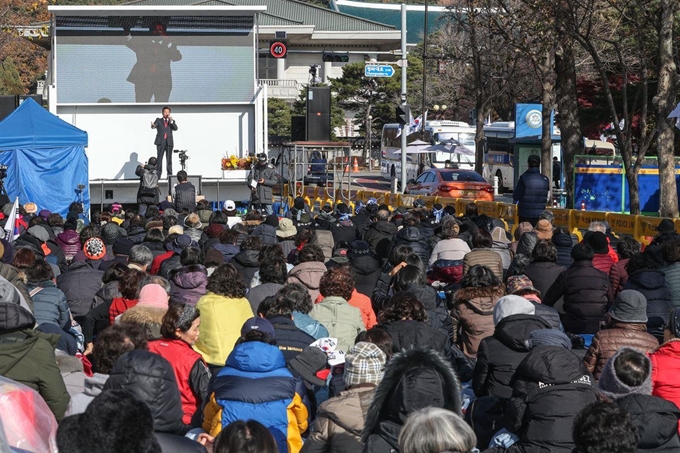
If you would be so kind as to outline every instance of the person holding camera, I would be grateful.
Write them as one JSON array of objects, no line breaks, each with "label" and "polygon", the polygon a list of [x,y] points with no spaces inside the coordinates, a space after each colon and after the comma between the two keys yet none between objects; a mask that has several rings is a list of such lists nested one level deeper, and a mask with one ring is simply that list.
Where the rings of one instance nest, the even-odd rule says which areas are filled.
[{"label": "person holding camera", "polygon": [[156,166],[158,161],[156,157],[152,157],[143,165],[139,165],[134,173],[140,177],[140,186],[137,195],[137,201],[139,205],[139,215],[144,216],[149,206],[159,204],[159,194],[158,185],[159,175],[156,169]]},{"label": "person holding camera", "polygon": [[174,144],[173,131],[177,131],[178,128],[175,121],[171,116],[171,108],[165,105],[162,109],[162,116],[151,123],[151,128],[157,131],[156,137],[154,143],[157,147],[158,177],[162,177],[162,171],[163,167],[162,163],[164,154],[167,153],[167,167],[168,175],[172,175],[172,155]]},{"label": "person holding camera", "polygon": [[191,182],[188,181],[188,176],[185,170],[181,170],[176,174],[178,184],[174,186],[171,193],[173,202],[178,213],[182,213],[185,209],[190,212],[194,210],[196,206],[196,189]]},{"label": "person holding camera", "polygon": [[267,162],[267,156],[264,152],[257,155],[257,162],[252,166],[251,171],[248,177],[247,183],[251,190],[251,198],[250,203],[253,208],[259,211],[264,211],[268,214],[273,214],[272,204],[273,200],[272,188],[278,183],[278,176],[274,167]]}]

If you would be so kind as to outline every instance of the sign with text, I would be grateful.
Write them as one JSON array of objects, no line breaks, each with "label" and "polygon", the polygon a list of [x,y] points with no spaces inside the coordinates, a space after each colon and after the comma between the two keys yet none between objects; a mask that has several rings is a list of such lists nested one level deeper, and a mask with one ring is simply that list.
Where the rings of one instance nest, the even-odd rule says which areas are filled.
[{"label": "sign with text", "polygon": [[365,65],[365,77],[392,77],[395,72],[394,68],[390,65]]}]

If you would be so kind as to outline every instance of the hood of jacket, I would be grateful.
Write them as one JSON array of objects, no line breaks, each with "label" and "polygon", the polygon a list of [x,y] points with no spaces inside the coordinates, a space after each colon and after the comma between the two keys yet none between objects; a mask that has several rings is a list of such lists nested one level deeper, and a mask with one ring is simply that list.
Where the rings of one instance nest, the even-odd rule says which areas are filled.
[{"label": "hood of jacket", "polygon": [[363,275],[369,275],[374,273],[380,270],[380,264],[376,259],[369,255],[355,257],[350,260],[355,269],[358,274]]},{"label": "hood of jacket", "polygon": [[136,305],[122,313],[120,320],[123,322],[131,322],[139,325],[162,324],[162,321],[167,309],[156,307]]},{"label": "hood of jacket", "polygon": [[556,233],[552,236],[551,240],[554,245],[558,247],[573,247],[573,241],[570,234],[563,233]]},{"label": "hood of jacket", "polygon": [[396,237],[404,241],[412,242],[416,242],[421,241],[425,239],[423,234],[420,228],[415,226],[409,226],[403,228],[396,233]]},{"label": "hood of jacket", "polygon": [[644,289],[656,289],[664,286],[666,281],[665,275],[662,271],[654,269],[644,269],[635,271],[631,274],[629,274],[628,281],[629,281]]},{"label": "hood of jacket", "polygon": [[181,404],[181,397],[173,369],[169,362],[159,355],[143,350],[133,350],[122,355],[116,362],[103,389],[121,389],[129,391],[140,401],[146,404],[151,410],[154,421],[154,431],[178,434],[185,434],[190,428],[182,423],[183,412]]},{"label": "hood of jacket", "polygon": [[540,346],[533,349],[518,366],[515,376],[516,380],[520,378],[533,382],[538,382],[546,384],[565,384],[578,381],[585,384],[593,385],[593,379],[585,369],[581,360],[577,355],[561,346]]},{"label": "hood of jacket", "polygon": [[285,359],[278,346],[269,345],[265,343],[257,341],[252,341],[237,345],[227,358],[226,365],[240,371],[247,372],[262,373],[286,367]]},{"label": "hood of jacket", "polygon": [[184,289],[192,289],[207,285],[208,276],[207,275],[207,271],[203,265],[191,265],[189,266],[184,266],[178,269],[171,270],[169,274],[170,280],[178,287]]},{"label": "hood of jacket", "polygon": [[508,316],[502,319],[496,326],[493,336],[505,345],[510,348],[517,351],[529,351],[527,341],[531,332],[541,329],[550,329],[551,327],[548,322],[536,315],[530,315],[518,314]]},{"label": "hood of jacket", "polygon": [[[668,451],[672,451],[670,447],[680,448],[680,440],[678,440],[678,420],[680,416],[680,409],[673,403],[655,396],[638,394],[631,394],[616,400],[616,403],[630,415],[637,430],[638,438],[638,448],[642,451],[658,448],[664,446],[669,447]],[[664,445],[671,441],[675,441],[670,445]]]},{"label": "hood of jacket", "polygon": [[80,235],[76,231],[72,230],[66,230],[56,236],[57,241],[67,245],[78,245],[80,249]]},{"label": "hood of jacket", "polygon": [[[32,329],[35,325],[36,322],[34,317],[31,312],[21,306],[17,303],[5,302],[0,302],[0,333],[22,329]],[[6,288],[13,291],[13,285],[4,279],[0,281],[0,285],[10,285],[12,288]]]},{"label": "hood of jacket", "polygon": [[212,248],[217,250],[223,254],[224,255],[229,255],[233,256],[237,255],[240,251],[240,247],[236,245],[232,244],[227,244],[220,243],[213,245]]},{"label": "hood of jacket", "polygon": [[0,375],[4,375],[14,368],[35,346],[37,342],[41,339],[48,341],[54,349],[59,341],[59,335],[47,334],[27,328],[12,333],[0,334]]},{"label": "hood of jacket", "polygon": [[431,311],[435,309],[439,303],[439,297],[435,289],[428,285],[416,285],[403,290],[413,293],[423,305],[426,311]]},{"label": "hood of jacket", "polygon": [[454,298],[456,302],[465,303],[473,310],[480,313],[487,314],[487,312],[492,311],[497,299],[503,296],[505,291],[503,284],[495,287],[478,287],[462,288],[455,293]]},{"label": "hood of jacket", "polygon": [[289,272],[288,277],[294,277],[304,284],[308,289],[318,289],[319,287],[320,279],[327,270],[323,262],[305,262],[297,265]]},{"label": "hood of jacket", "polygon": [[366,417],[366,421],[362,435],[362,441],[365,442],[371,434],[378,433],[380,426],[385,426],[383,422],[391,422],[401,426],[410,413],[428,406],[441,407],[461,415],[461,385],[450,364],[437,352],[427,349],[410,349],[397,354],[387,363],[383,379],[376,390],[374,397]]},{"label": "hood of jacket", "polygon": [[259,267],[258,257],[260,252],[256,250],[246,250],[240,252],[233,257],[233,261],[237,262],[239,264],[244,267]]},{"label": "hood of jacket", "polygon": [[98,395],[102,392],[107,381],[110,375],[107,374],[95,373],[90,377],[85,376],[84,385],[84,394],[92,397],[96,397]]},{"label": "hood of jacket", "polygon": [[391,222],[382,220],[384,221],[379,221],[373,224],[372,228],[381,233],[387,235],[393,235],[397,233],[397,226]]}]

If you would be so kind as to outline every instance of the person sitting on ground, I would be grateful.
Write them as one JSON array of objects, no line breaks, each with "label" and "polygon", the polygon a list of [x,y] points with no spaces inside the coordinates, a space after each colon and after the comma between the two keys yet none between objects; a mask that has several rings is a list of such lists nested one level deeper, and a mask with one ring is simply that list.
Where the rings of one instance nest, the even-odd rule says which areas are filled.
[{"label": "person sitting on ground", "polygon": [[652,366],[652,373],[653,395],[657,396],[672,402],[680,407],[680,384],[677,378],[680,374],[680,331],[680,307],[675,307],[670,313],[668,322],[664,331],[664,343],[656,350],[649,355]]},{"label": "person sitting on ground", "polygon": [[38,259],[33,265],[26,270],[26,274],[27,288],[30,292],[33,302],[33,314],[36,320],[37,326],[46,323],[53,324],[66,331],[70,330],[71,324],[71,317],[66,298],[63,292],[57,288],[54,282],[54,274],[50,265],[42,259]]},{"label": "person sitting on ground", "polygon": [[279,453],[275,439],[266,427],[260,423],[254,420],[242,421],[244,420],[237,420],[226,426],[214,441],[213,453]]},{"label": "person sitting on ground", "polygon": [[297,258],[298,264],[289,272],[288,276],[287,283],[297,283],[301,284],[307,288],[313,301],[317,300],[320,293],[320,283],[321,279],[326,272],[325,259],[324,253],[320,247],[312,244],[307,244],[299,252]]},{"label": "person sitting on ground", "polygon": [[673,307],[680,306],[680,241],[668,241],[662,245],[662,256],[666,264],[661,269],[664,273],[666,278],[666,282],[670,290],[671,304]]},{"label": "person sitting on ground", "polygon": [[[622,291],[624,286],[628,279],[628,275],[627,266],[630,259],[641,252],[641,244],[633,238],[627,237],[620,240],[617,245],[617,253],[620,260],[613,264],[612,268],[610,269],[609,276],[613,292],[613,296],[616,297]],[[670,287],[672,279],[669,275],[666,275],[669,286]],[[669,243],[674,245],[674,242]]]},{"label": "person sitting on ground", "polygon": [[275,295],[284,285],[286,281],[288,273],[287,263],[280,257],[268,259],[262,262],[260,266],[259,276],[260,284],[250,289],[247,296],[252,308],[253,312],[257,312],[259,304],[267,297]]},{"label": "person sitting on ground", "polygon": [[609,253],[609,245],[606,237],[604,233],[599,231],[592,232],[587,232],[584,236],[583,242],[589,245],[593,250],[594,254],[593,263],[593,267],[609,275],[609,273],[614,263],[613,259]]},{"label": "person sitting on ground", "polygon": [[381,263],[388,259],[391,243],[397,231],[397,227],[389,221],[390,214],[388,210],[378,210],[375,215],[375,221],[368,228],[363,239],[369,243],[369,249]]},{"label": "person sitting on ground", "polygon": [[199,299],[206,294],[206,290],[208,278],[207,271],[203,263],[204,259],[204,255],[201,249],[196,247],[190,247],[183,250],[180,256],[181,267],[170,271],[169,278],[171,289],[170,295],[173,301],[189,304],[195,306]]},{"label": "person sitting on ground", "polygon": [[260,264],[258,258],[263,245],[260,237],[249,236],[241,245],[239,253],[232,258],[231,263],[240,273],[242,281],[246,288],[250,288],[251,282],[255,273],[259,270]]},{"label": "person sitting on ground", "polygon": [[282,304],[291,304],[293,308],[293,321],[298,328],[316,339],[329,337],[329,333],[325,326],[313,318],[309,314],[314,306],[308,291],[303,285],[292,283],[288,283],[277,292],[277,299],[280,299]]},{"label": "person sitting on ground", "polygon": [[463,275],[467,274],[470,268],[476,265],[484,266],[490,269],[495,275],[499,282],[504,280],[503,265],[501,257],[495,252],[491,250],[493,244],[493,240],[490,234],[485,230],[480,229],[472,235],[472,244],[474,248],[471,252],[467,253],[464,258],[464,262]]},{"label": "person sitting on ground", "polygon": [[558,277],[566,268],[557,264],[557,249],[551,241],[547,240],[539,240],[534,248],[532,255],[532,261],[526,268],[524,273],[531,281],[534,287],[539,291],[541,295],[545,295],[550,287]]},{"label": "person sitting on ground", "polygon": [[156,283],[148,282],[142,281],[138,302],[135,306],[125,311],[119,318],[119,322],[124,323],[132,323],[140,325],[145,329],[148,340],[156,340],[162,337],[160,332],[163,318],[168,309],[170,285],[166,280],[163,285]]},{"label": "person sitting on ground", "polygon": [[506,285],[506,291],[508,295],[516,295],[524,298],[534,305],[536,315],[540,317],[549,323],[553,329],[564,331],[560,318],[560,312],[553,307],[542,304],[540,299],[541,293],[533,285],[530,279],[524,275],[515,275],[508,278]]},{"label": "person sitting on ground", "polygon": [[296,357],[303,352],[305,348],[315,342],[315,338],[295,326],[293,319],[293,304],[289,300],[272,295],[264,299],[258,308],[257,315],[270,321],[274,327],[277,344],[288,364]]},{"label": "person sitting on ground", "polygon": [[399,448],[401,453],[436,453],[448,451],[454,452],[469,452],[475,449],[477,441],[474,431],[460,416],[453,412],[445,409],[430,407],[412,413],[406,420],[399,436]]},{"label": "person sitting on ground", "polygon": [[635,429],[631,420],[627,413],[617,405],[611,402],[597,401],[583,408],[574,421],[572,430],[575,447],[573,453],[603,453],[607,452],[628,453],[637,453],[637,437]]},{"label": "person sitting on ground", "polygon": [[624,346],[631,347],[646,353],[653,352],[659,345],[657,339],[648,333],[646,325],[647,319],[646,307],[648,302],[640,292],[633,290],[623,290],[616,299],[608,314],[610,319],[605,328],[596,333],[584,358],[584,363],[586,367],[598,381],[608,359],[613,356]]}]

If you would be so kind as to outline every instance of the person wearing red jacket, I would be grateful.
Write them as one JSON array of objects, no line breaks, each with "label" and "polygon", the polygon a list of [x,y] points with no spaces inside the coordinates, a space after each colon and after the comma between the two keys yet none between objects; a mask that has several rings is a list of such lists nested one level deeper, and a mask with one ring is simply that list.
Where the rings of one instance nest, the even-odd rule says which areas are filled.
[{"label": "person wearing red jacket", "polygon": [[669,319],[665,327],[664,334],[664,343],[649,355],[652,365],[652,395],[657,396],[674,403],[680,407],[680,381],[676,378],[680,373],[680,307],[676,307],[670,312]]},{"label": "person wearing red jacket", "polygon": [[200,311],[194,306],[187,304],[171,303],[162,321],[161,332],[163,338],[149,343],[149,350],[161,356],[170,362],[174,372],[180,392],[183,412],[183,423],[198,427],[202,424],[202,408],[208,397],[208,385],[211,377],[209,369],[201,356],[191,348],[199,337],[200,317]]}]

